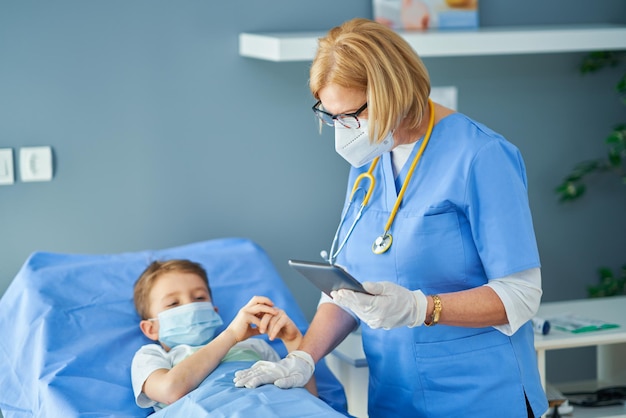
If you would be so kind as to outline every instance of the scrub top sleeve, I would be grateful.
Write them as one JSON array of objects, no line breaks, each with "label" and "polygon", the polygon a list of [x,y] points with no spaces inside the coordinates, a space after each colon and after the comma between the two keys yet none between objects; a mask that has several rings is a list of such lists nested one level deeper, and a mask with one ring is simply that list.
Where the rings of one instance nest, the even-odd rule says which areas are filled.
[{"label": "scrub top sleeve", "polygon": [[503,277],[524,270],[540,266],[539,258],[528,199],[526,183],[526,174],[523,160],[517,148],[503,139],[493,138],[478,150],[471,164],[467,180],[465,196],[466,214],[471,226],[473,239],[480,256],[486,274],[489,279]]}]

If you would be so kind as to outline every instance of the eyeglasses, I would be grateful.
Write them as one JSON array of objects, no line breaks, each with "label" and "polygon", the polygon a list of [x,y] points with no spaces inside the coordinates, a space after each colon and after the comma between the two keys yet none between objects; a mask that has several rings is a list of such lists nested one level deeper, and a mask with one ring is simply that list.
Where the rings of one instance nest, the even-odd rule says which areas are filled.
[{"label": "eyeglasses", "polygon": [[367,103],[360,107],[356,112],[352,113],[332,114],[320,109],[321,101],[318,101],[312,108],[317,117],[324,123],[329,126],[334,127],[335,125],[335,121],[339,122],[344,127],[353,129],[360,128],[360,122],[357,116],[364,111],[367,107]]}]

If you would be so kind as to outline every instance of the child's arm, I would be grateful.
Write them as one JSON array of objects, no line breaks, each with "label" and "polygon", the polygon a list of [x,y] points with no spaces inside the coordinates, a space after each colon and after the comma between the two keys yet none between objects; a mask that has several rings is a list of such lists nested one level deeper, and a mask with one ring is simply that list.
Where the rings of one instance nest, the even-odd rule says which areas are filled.
[{"label": "child's arm", "polygon": [[[167,404],[171,404],[199,386],[202,381],[216,368],[227,353],[236,343],[258,334],[262,316],[275,314],[278,310],[272,307],[272,303],[268,298],[255,296],[242,308],[226,329],[207,344],[191,355],[170,369],[159,369],[153,372],[144,382],[143,391],[150,400]],[[253,323],[257,328],[251,326]]]},{"label": "child's arm", "polygon": [[[282,310],[277,308],[278,313],[273,315],[267,314],[263,316],[259,328],[261,333],[266,333],[271,341],[276,338],[280,338],[283,342],[289,353],[299,348],[303,335],[288,315]],[[318,395],[314,374],[304,387],[315,396],[319,396]]]}]

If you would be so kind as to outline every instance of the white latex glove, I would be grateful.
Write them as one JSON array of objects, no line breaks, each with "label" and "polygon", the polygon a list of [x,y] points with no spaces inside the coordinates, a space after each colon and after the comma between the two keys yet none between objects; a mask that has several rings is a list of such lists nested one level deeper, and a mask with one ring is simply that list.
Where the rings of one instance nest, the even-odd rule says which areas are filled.
[{"label": "white latex glove", "polygon": [[261,385],[272,383],[278,387],[285,389],[295,387],[302,387],[309,381],[312,376],[315,369],[315,365],[312,357],[307,353],[303,351],[293,351],[284,358],[277,362],[263,361],[257,361],[253,366],[248,369],[237,371],[233,380],[236,387],[256,388]]},{"label": "white latex glove", "polygon": [[421,290],[412,291],[391,282],[364,282],[363,286],[371,295],[344,289],[331,292],[331,295],[335,302],[350,309],[355,314],[372,328],[380,328],[389,329],[404,326],[413,327],[421,325],[425,320],[427,305],[427,299]]}]

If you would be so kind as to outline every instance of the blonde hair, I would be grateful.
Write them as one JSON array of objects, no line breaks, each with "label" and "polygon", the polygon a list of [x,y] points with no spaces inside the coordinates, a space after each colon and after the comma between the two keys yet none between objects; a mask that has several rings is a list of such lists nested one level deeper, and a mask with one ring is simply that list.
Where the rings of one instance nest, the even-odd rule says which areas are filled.
[{"label": "blonde hair", "polygon": [[367,96],[370,137],[379,142],[404,119],[408,119],[408,128],[416,128],[421,124],[430,93],[430,82],[428,73],[423,63],[417,54],[403,38],[391,29],[379,23],[364,18],[355,18],[331,29],[325,37],[319,39],[319,46],[311,67],[309,85],[313,96],[319,101],[319,91],[330,84],[335,84],[341,87],[359,89],[365,92]]},{"label": "blonde hair", "polygon": [[145,269],[136,282],[134,286],[134,301],[135,307],[141,319],[148,319],[150,314],[149,298],[151,290],[159,277],[165,273],[170,272],[176,272],[193,273],[200,277],[206,284],[209,294],[212,300],[212,295],[206,271],[200,264],[189,260],[169,260],[167,261],[154,261]]}]

